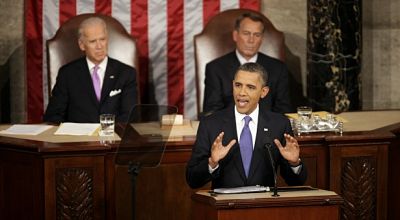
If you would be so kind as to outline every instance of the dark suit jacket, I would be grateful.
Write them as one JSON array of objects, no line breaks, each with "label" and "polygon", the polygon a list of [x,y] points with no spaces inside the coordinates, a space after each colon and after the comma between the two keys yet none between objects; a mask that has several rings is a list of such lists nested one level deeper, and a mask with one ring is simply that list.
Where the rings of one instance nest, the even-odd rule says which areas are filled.
[{"label": "dark suit jacket", "polygon": [[197,134],[197,138],[193,149],[191,158],[187,164],[186,177],[188,183],[190,187],[195,188],[201,187],[212,180],[212,188],[236,187],[253,185],[274,186],[274,179],[273,171],[265,145],[271,143],[272,154],[276,165],[276,170],[280,166],[280,173],[288,185],[303,185],[307,177],[307,172],[304,163],[299,175],[295,174],[286,160],[281,155],[278,149],[273,142],[274,139],[279,139],[283,145],[285,145],[283,133],[292,133],[289,121],[286,117],[280,114],[267,111],[260,111],[255,144],[248,177],[246,178],[241,158],[240,149],[238,142],[233,146],[226,156],[219,163],[219,168],[210,175],[208,167],[208,159],[211,154],[211,147],[213,142],[220,132],[224,131],[223,145],[227,145],[232,139],[238,140],[235,121],[234,108],[230,107],[203,118],[199,126]]},{"label": "dark suit jacket", "polygon": [[[234,103],[232,82],[235,74],[240,64],[235,51],[234,51],[212,61],[206,65],[206,71],[204,100],[203,111],[204,114],[211,113],[215,111],[220,110]],[[262,53],[258,53],[257,63],[263,66],[268,73],[268,85],[270,90],[267,96],[260,100],[260,110],[269,110],[275,112],[284,113],[293,112],[289,97],[288,72],[286,65],[280,61]]]},{"label": "dark suit jacket", "polygon": [[[100,102],[97,100],[86,58],[84,57],[67,64],[60,68],[54,88],[44,117],[44,121],[57,123],[62,122],[95,123],[99,123],[99,115],[105,113],[115,114],[117,121],[127,121],[131,109],[137,102],[136,70],[135,69],[112,58],[108,58],[101,94],[101,98]],[[116,95],[110,96],[110,91],[122,91]]]}]

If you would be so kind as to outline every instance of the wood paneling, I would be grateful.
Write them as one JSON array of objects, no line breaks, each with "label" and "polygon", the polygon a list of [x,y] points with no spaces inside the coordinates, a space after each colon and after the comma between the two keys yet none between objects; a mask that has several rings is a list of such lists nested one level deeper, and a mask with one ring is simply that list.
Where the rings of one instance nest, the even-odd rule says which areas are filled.
[{"label": "wood paneling", "polygon": [[[59,213],[66,213],[66,207],[74,207],[65,198],[92,203],[83,211],[94,219],[129,219],[131,215],[131,183],[125,166],[115,166],[114,159],[119,144],[103,145],[99,142],[63,143],[59,144],[0,137],[0,219],[54,219],[60,217]],[[307,184],[318,188],[332,190],[343,196],[346,206],[346,218],[357,219],[359,211],[367,208],[369,216],[374,216],[378,219],[386,219],[388,212],[390,216],[397,216],[394,199],[399,197],[399,176],[390,175],[388,184],[388,169],[391,174],[397,173],[396,167],[399,157],[399,137],[390,145],[395,137],[392,132],[395,128],[385,130],[362,132],[346,132],[342,135],[331,133],[311,134],[297,137],[301,147],[301,157],[308,169],[309,175]],[[136,200],[137,219],[191,219],[191,195],[196,191],[188,187],[185,180],[185,165],[190,156],[194,137],[188,137],[179,141],[168,143],[161,165],[156,168],[143,168],[138,176]],[[64,189],[56,187],[69,187],[67,192],[82,192],[88,200],[77,197],[63,197]],[[355,197],[351,193],[356,188],[369,190],[368,194]],[[72,176],[76,176],[88,188],[82,189],[80,185],[72,181]],[[356,198],[361,198],[367,205],[354,202]],[[350,205],[355,205],[353,210],[349,209]],[[387,210],[388,205],[394,208]],[[80,213],[75,208],[74,213]]]},{"label": "wood paneling", "polygon": [[48,158],[44,159],[45,195],[45,200],[46,214],[45,219],[58,219],[56,218],[74,219],[78,217],[85,219],[105,219],[105,212],[106,202],[105,198],[104,157],[96,155],[90,156],[79,156]]},{"label": "wood paneling", "polygon": [[[293,219],[300,220],[316,220],[325,219],[335,220],[339,219],[339,205],[343,202],[339,195],[334,194],[328,195],[318,195],[322,190],[308,191],[301,195],[295,195],[299,192],[287,192],[279,197],[271,197],[271,193],[258,193],[254,197],[248,198],[242,198],[244,194],[228,195],[226,199],[224,195],[209,195],[196,193],[193,197],[193,205],[194,209],[193,220],[209,219],[220,220],[236,220],[249,219],[256,220],[260,219],[277,220]],[[312,196],[304,196],[307,194],[315,194]]]}]

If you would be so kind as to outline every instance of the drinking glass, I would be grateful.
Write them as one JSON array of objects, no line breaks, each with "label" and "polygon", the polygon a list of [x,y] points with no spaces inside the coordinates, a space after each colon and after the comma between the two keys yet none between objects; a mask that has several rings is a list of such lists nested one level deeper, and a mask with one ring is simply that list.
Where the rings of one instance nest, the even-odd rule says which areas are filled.
[{"label": "drinking glass", "polygon": [[297,113],[300,120],[310,120],[312,115],[312,108],[308,106],[299,106],[301,107],[297,107]]},{"label": "drinking glass", "polygon": [[101,114],[100,117],[100,124],[101,126],[99,134],[101,136],[112,136],[114,135],[115,119],[115,115],[111,114]]}]

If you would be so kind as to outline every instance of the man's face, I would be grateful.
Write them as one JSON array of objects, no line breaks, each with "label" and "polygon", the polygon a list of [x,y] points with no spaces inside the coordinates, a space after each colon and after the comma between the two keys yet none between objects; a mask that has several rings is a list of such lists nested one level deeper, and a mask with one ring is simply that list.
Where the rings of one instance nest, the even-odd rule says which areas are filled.
[{"label": "man's face", "polygon": [[236,47],[239,52],[242,56],[248,60],[249,59],[255,55],[258,51],[261,45],[263,37],[263,24],[260,22],[255,22],[248,18],[244,18],[241,22],[239,30],[234,30],[233,33],[233,39],[236,43]]},{"label": "man's face", "polygon": [[262,86],[262,80],[260,75],[256,73],[252,72],[243,71],[239,71],[233,81],[233,94],[236,107],[239,113],[245,114],[247,115],[253,112],[257,106],[259,99],[265,97],[269,90],[267,86]]},{"label": "man's face", "polygon": [[95,25],[87,27],[83,30],[83,32],[82,36],[79,40],[79,46],[82,51],[84,51],[88,59],[94,63],[94,64],[98,64],[103,61],[103,59],[107,56],[108,48],[108,37],[104,26],[100,24],[95,24]]}]

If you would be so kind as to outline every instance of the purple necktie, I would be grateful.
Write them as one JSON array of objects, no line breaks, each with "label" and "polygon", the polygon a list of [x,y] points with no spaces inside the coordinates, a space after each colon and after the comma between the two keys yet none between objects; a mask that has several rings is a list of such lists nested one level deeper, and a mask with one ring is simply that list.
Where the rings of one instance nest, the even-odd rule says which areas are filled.
[{"label": "purple necktie", "polygon": [[100,100],[101,92],[100,78],[98,74],[98,71],[99,67],[100,66],[96,65],[93,70],[92,76],[92,80],[94,88],[98,102]]},{"label": "purple necktie", "polygon": [[249,171],[253,150],[252,137],[251,132],[249,126],[249,122],[252,120],[250,116],[244,116],[245,124],[241,133],[240,137],[240,141],[239,146],[240,144],[240,149],[243,165],[245,172],[247,178],[248,176]]}]

